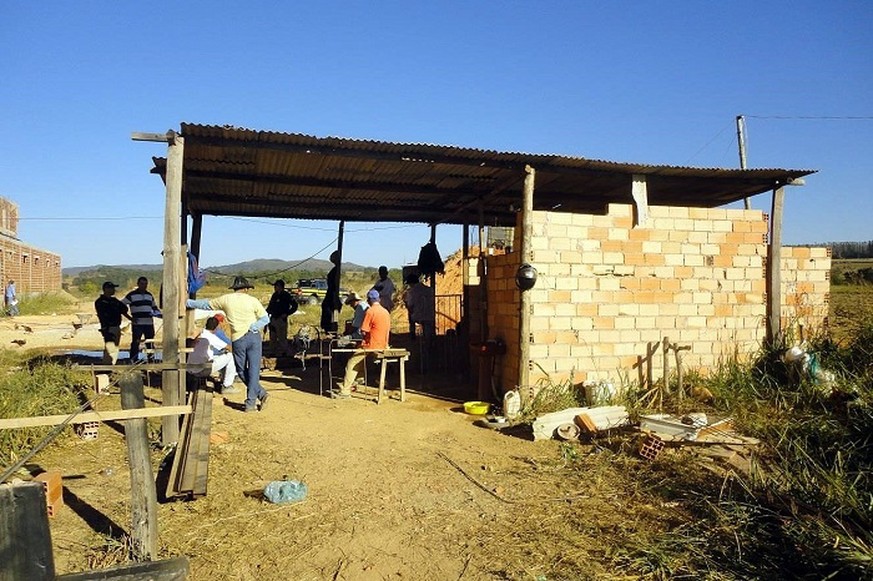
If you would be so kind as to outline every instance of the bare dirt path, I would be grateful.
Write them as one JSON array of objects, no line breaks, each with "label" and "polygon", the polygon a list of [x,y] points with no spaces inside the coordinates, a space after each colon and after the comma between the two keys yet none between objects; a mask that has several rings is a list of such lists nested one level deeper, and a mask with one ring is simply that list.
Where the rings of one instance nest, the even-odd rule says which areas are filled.
[{"label": "bare dirt path", "polygon": [[[192,501],[161,504],[159,520],[162,554],[189,556],[193,579],[459,579],[524,578],[549,571],[550,554],[561,550],[561,542],[538,550],[544,554],[524,557],[513,539],[543,533],[543,526],[585,500],[572,481],[543,469],[556,459],[557,442],[532,442],[480,427],[454,403],[412,393],[404,404],[394,398],[377,406],[370,394],[358,394],[350,400],[332,400],[318,395],[316,368],[301,379],[271,371],[263,382],[271,394],[268,410],[250,415],[238,411],[244,395],[214,396],[213,433],[227,436],[227,442],[211,446],[207,496]],[[58,572],[69,572],[104,566],[113,561],[113,535],[129,528],[129,479],[122,436],[102,425],[98,439],[89,441],[70,439],[41,453],[34,461],[45,469],[61,468],[69,503],[52,522]],[[258,496],[268,481],[286,478],[302,480],[309,486],[308,499],[296,505],[271,505]],[[146,396],[157,400],[161,392],[152,388]],[[163,454],[154,452],[156,468]]]}]

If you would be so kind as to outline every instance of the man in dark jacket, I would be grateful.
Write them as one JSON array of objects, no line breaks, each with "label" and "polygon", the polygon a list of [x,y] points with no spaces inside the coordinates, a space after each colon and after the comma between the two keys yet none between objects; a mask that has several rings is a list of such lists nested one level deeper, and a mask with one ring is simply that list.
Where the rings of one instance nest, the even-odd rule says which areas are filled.
[{"label": "man in dark jacket", "polygon": [[269,328],[270,336],[269,343],[271,351],[274,355],[286,356],[291,354],[287,338],[288,316],[297,311],[297,304],[285,288],[285,281],[280,279],[273,282],[274,290],[266,310],[270,317]]},{"label": "man in dark jacket", "polygon": [[128,312],[128,307],[114,296],[118,284],[107,281],[102,284],[102,294],[95,300],[95,308],[100,324],[100,331],[103,336],[104,342],[103,364],[113,364],[117,363],[121,333],[121,322],[122,316],[132,320]]}]

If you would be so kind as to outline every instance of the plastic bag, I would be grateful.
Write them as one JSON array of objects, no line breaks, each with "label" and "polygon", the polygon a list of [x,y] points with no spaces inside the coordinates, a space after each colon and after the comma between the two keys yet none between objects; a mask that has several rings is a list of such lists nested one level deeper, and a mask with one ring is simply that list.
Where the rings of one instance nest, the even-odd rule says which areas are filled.
[{"label": "plastic bag", "polygon": [[304,500],[308,492],[308,488],[306,484],[302,482],[294,480],[283,480],[279,481],[272,481],[267,484],[263,492],[264,497],[269,501],[275,504],[298,502]]}]

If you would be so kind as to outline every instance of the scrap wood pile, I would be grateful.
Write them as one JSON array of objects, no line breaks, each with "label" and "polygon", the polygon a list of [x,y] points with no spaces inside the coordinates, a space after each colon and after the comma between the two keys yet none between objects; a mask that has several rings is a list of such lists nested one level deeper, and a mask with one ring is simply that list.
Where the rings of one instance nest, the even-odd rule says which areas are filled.
[{"label": "scrap wood pile", "polygon": [[599,406],[570,408],[540,415],[532,422],[533,440],[557,439],[566,441],[577,440],[584,436],[592,437],[618,428],[630,429],[643,436],[639,449],[640,456],[648,460],[653,460],[664,450],[669,448],[692,447],[700,454],[726,463],[736,469],[746,472],[751,470],[751,455],[760,440],[739,434],[734,428],[732,418],[711,421],[705,413],[690,413],[680,417],[667,414],[641,415],[638,427],[632,424],[629,413],[624,406]]}]

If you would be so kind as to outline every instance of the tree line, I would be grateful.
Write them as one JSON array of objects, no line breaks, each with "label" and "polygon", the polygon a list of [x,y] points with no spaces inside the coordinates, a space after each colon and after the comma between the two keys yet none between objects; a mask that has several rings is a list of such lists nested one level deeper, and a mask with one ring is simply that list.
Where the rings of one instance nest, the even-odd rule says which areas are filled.
[{"label": "tree line", "polygon": [[863,242],[833,242],[826,244],[832,248],[832,257],[836,259],[846,259],[873,258],[873,240]]}]

